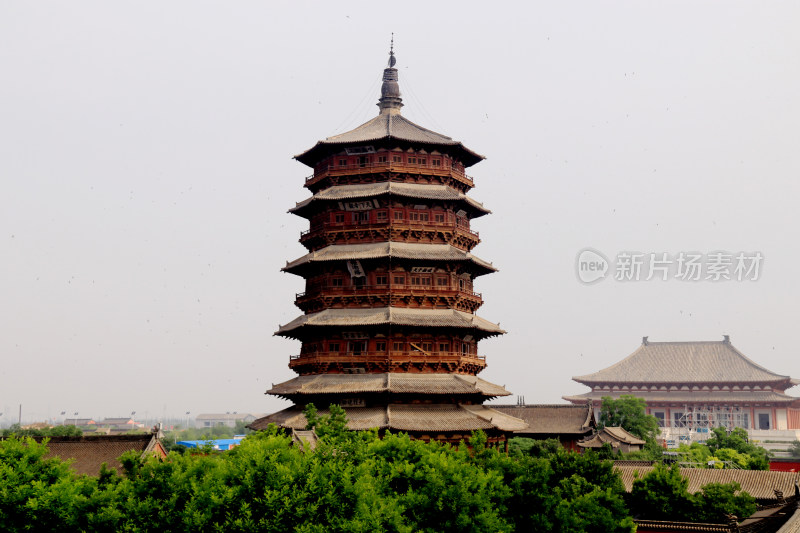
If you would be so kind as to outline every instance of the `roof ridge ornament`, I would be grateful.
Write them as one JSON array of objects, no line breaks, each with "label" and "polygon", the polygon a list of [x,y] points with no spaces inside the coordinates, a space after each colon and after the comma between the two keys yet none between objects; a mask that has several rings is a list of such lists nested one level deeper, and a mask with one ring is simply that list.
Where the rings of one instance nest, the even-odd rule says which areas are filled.
[{"label": "roof ridge ornament", "polygon": [[[392,35],[388,63],[388,67],[384,69],[383,78],[383,82],[381,88],[381,96],[377,105],[380,109],[380,115],[400,115],[400,110],[403,105],[398,82],[398,73],[395,67],[396,62],[396,58],[393,51],[393,32]],[[388,132],[390,136],[392,132]]]}]

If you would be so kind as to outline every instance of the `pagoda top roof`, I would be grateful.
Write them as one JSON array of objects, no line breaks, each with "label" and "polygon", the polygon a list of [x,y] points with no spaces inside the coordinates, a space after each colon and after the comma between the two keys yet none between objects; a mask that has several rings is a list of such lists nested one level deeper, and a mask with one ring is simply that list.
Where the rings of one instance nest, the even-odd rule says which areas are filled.
[{"label": "pagoda top roof", "polygon": [[457,201],[463,202],[470,206],[479,216],[490,213],[482,204],[463,193],[445,185],[405,183],[386,182],[361,184],[332,186],[315,194],[311,197],[297,203],[289,212],[301,216],[312,202],[321,201],[338,201],[372,197],[386,194],[412,198],[436,200]]},{"label": "pagoda top roof", "polygon": [[372,374],[325,374],[300,376],[272,387],[267,394],[287,397],[297,395],[385,393],[416,394],[477,395],[489,397],[507,396],[511,394],[503,387],[491,383],[472,375],[448,374],[370,373]]},{"label": "pagoda top roof", "polygon": [[322,311],[301,316],[278,329],[276,335],[293,337],[300,328],[312,326],[347,327],[391,325],[441,328],[446,327],[471,329],[481,331],[491,335],[497,335],[505,333],[499,326],[475,315],[453,309],[435,309],[382,307],[380,308],[352,309],[327,309]]},{"label": "pagoda top roof", "polygon": [[745,356],[730,343],[729,337],[725,336],[724,341],[659,342],[651,342],[645,337],[641,346],[625,359],[611,366],[592,374],[573,377],[575,381],[589,385],[602,383],[695,383],[786,382],[787,387],[798,383],[788,376],[777,374],[757,364]]},{"label": "pagoda top roof", "polygon": [[[428,433],[447,432],[463,433],[478,430],[497,430],[510,432],[523,430],[528,426],[525,422],[484,405],[456,404],[391,404],[382,406],[364,407],[346,407],[347,421],[347,428],[353,430],[385,429]],[[301,407],[294,406],[254,421],[249,427],[256,430],[265,429],[271,422],[282,428],[305,429],[307,422]],[[328,409],[319,409],[318,413],[323,416],[329,413]]]},{"label": "pagoda top roof", "polygon": [[386,242],[355,244],[335,244],[310,252],[286,265],[282,270],[290,273],[303,265],[315,262],[376,259],[387,257],[426,261],[468,261],[477,266],[486,273],[498,271],[490,262],[485,261],[470,253],[448,244],[414,243],[396,242]]},{"label": "pagoda top roof", "polygon": [[398,71],[394,66],[396,60],[392,52],[388,68],[384,69],[381,97],[378,104],[380,111],[379,115],[354,129],[319,141],[310,149],[295,156],[298,161],[312,167],[323,158],[343,147],[390,140],[404,141],[410,143],[447,148],[466,168],[479,162],[485,157],[465,147],[461,142],[418,125],[402,116],[399,111],[403,105],[398,82]]}]

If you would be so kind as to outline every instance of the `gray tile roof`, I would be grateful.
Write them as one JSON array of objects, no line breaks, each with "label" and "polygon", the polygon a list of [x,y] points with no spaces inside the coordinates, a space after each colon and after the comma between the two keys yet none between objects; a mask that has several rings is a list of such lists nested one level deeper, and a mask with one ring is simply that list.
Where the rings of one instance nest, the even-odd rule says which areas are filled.
[{"label": "gray tile roof", "polygon": [[357,260],[385,258],[399,258],[423,261],[468,261],[480,267],[487,272],[493,272],[498,271],[492,264],[479,258],[472,254],[448,244],[390,242],[377,243],[330,245],[326,247],[309,253],[287,264],[282,270],[288,272],[292,272],[302,265],[315,262]]},{"label": "gray tile roof", "polygon": [[[794,483],[800,480],[800,473],[788,472],[728,469],[706,469],[680,468],[681,475],[689,480],[688,492],[693,493],[699,491],[702,486],[711,483],[728,483],[736,480],[741,486],[741,490],[748,493],[758,500],[776,500],[774,489],[783,491],[785,496],[790,496],[794,494]],[[631,491],[636,474],[640,478],[653,470],[653,466],[620,466],[614,465],[614,469],[620,473],[627,493]]]},{"label": "gray tile roof", "polygon": [[302,327],[315,326],[360,326],[383,325],[387,324],[426,327],[446,327],[476,329],[491,334],[501,334],[506,333],[499,326],[475,315],[452,309],[430,309],[383,307],[381,308],[355,309],[328,309],[319,312],[301,316],[287,324],[280,327],[276,334],[290,336],[289,334]]},{"label": "gray tile roof", "polygon": [[385,113],[376,117],[348,132],[332,136],[320,141],[312,148],[294,157],[303,163],[312,166],[316,161],[315,154],[327,145],[347,145],[368,143],[386,139],[393,139],[421,144],[456,148],[461,154],[464,164],[468,166],[485,158],[469,149],[461,143],[447,136],[431,131],[412,122],[399,114],[393,114]]},{"label": "gray tile roof", "polygon": [[[482,405],[452,404],[422,404],[418,405],[398,404],[383,406],[346,408],[348,423],[347,428],[353,430],[365,430],[375,428],[428,433],[443,432],[469,432],[480,429],[485,430],[516,431],[525,429],[526,425],[523,421]],[[258,430],[265,429],[271,422],[281,427],[295,429],[305,429],[307,422],[300,407],[294,406],[252,422],[249,427]],[[320,415],[328,414],[328,409],[318,409]]]},{"label": "gray tile roof", "polygon": [[619,446],[620,443],[630,445],[640,446],[645,444],[645,441],[636,437],[621,427],[605,427],[594,435],[578,443],[578,446],[585,448],[601,448],[604,444],[609,443],[615,448]]},{"label": "gray tile roof", "polygon": [[525,421],[530,426],[523,432],[527,434],[556,435],[564,435],[568,434],[583,435],[591,432],[594,424],[592,407],[587,402],[583,405],[561,404],[535,405],[492,405],[491,407],[496,410]]},{"label": "gray tile roof", "polygon": [[765,382],[788,381],[789,377],[774,373],[755,363],[742,354],[727,341],[704,341],[702,342],[648,342],[643,344],[629,356],[621,361],[598,372],[573,378],[573,380],[586,384],[612,382],[646,383],[739,382]]},{"label": "gray tile roof", "polygon": [[445,185],[383,182],[365,184],[332,186],[296,204],[289,212],[298,214],[302,216],[303,211],[314,201],[333,201],[366,198],[383,195],[394,195],[403,197],[436,200],[459,201],[464,202],[476,211],[479,216],[491,212],[480,203],[463,193]]},{"label": "gray tile roof", "polygon": [[797,399],[781,392],[767,391],[683,391],[679,390],[669,391],[610,391],[599,390],[578,395],[570,396],[563,396],[565,400],[576,403],[584,403],[590,400],[600,400],[604,395],[616,399],[623,395],[632,395],[643,399],[647,402],[707,403],[722,402],[726,403],[759,402],[790,402]]},{"label": "gray tile roof", "polygon": [[[76,473],[94,476],[99,475],[102,463],[106,463],[109,468],[114,469],[119,473],[123,471],[119,458],[125,452],[133,450],[142,454],[152,452],[158,452],[164,455],[164,450],[156,435],[150,434],[139,434],[135,435],[92,436],[53,437],[49,438],[47,457],[59,457],[63,460],[73,459],[71,467]],[[42,437],[35,437],[40,442]]]},{"label": "gray tile roof", "polygon": [[505,388],[491,383],[472,375],[444,374],[376,373],[378,374],[328,374],[300,376],[272,387],[266,393],[281,396],[331,394],[377,393],[388,392],[395,393],[479,395],[486,397],[506,396],[510,394]]}]

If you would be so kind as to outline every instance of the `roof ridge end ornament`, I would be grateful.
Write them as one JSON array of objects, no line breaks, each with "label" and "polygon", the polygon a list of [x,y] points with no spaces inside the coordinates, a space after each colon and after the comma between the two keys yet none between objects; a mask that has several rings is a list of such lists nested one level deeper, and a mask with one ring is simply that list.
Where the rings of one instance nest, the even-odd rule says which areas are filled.
[{"label": "roof ridge end ornament", "polygon": [[400,115],[400,110],[403,105],[398,82],[398,73],[395,67],[396,63],[396,59],[393,49],[393,32],[392,35],[388,63],[388,67],[384,69],[383,76],[383,82],[381,88],[381,96],[377,105],[380,110],[380,115]]},{"label": "roof ridge end ornament", "polygon": [[642,339],[642,343],[645,347],[646,346],[649,344],[648,336],[644,336]]}]

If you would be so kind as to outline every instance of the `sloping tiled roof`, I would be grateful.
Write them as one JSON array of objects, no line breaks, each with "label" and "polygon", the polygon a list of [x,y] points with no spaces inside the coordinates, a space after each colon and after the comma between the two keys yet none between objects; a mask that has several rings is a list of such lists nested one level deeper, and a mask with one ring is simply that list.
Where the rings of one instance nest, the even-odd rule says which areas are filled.
[{"label": "sloping tiled roof", "polygon": [[700,342],[645,342],[631,355],[619,362],[596,373],[574,377],[572,379],[585,384],[611,382],[661,383],[670,382],[688,383],[697,382],[764,382],[787,381],[791,378],[770,371],[753,362],[731,345],[729,341],[704,341]]},{"label": "sloping tiled roof", "polygon": [[461,143],[449,137],[424,128],[412,122],[399,114],[381,114],[350,131],[329,137],[320,141],[312,148],[295,156],[297,160],[312,167],[316,160],[315,154],[326,146],[361,144],[386,139],[393,139],[428,145],[449,146],[455,148],[466,166],[470,166],[485,158],[484,157],[468,149]]},{"label": "sloping tiled roof", "polygon": [[[422,404],[416,405],[393,404],[386,406],[362,407],[346,408],[348,421],[347,428],[353,430],[365,430],[374,428],[416,432],[469,432],[480,429],[485,430],[517,431],[525,429],[526,425],[523,421],[482,405],[450,404]],[[248,426],[258,431],[264,429],[271,423],[289,429],[305,429],[307,421],[300,407],[294,406],[255,421]],[[329,414],[327,409],[319,409],[319,415]]]},{"label": "sloping tiled roof", "polygon": [[606,443],[610,444],[613,448],[617,448],[621,444],[640,446],[645,444],[645,441],[636,437],[625,430],[621,427],[606,427],[589,437],[576,444],[583,448],[600,448]]},{"label": "sloping tiled roof", "polygon": [[385,307],[381,308],[355,309],[327,309],[319,312],[301,316],[281,327],[275,334],[289,336],[297,329],[310,326],[330,326],[334,327],[355,326],[371,326],[388,324],[425,327],[448,327],[474,329],[493,334],[501,334],[506,333],[499,326],[477,316],[464,312],[452,309],[427,309]]},{"label": "sloping tiled roof", "polygon": [[498,271],[492,264],[481,259],[470,253],[447,244],[409,243],[388,241],[375,243],[332,245],[309,253],[287,264],[282,270],[288,272],[293,272],[303,265],[316,262],[376,259],[381,258],[399,258],[423,261],[468,261],[488,272]]},{"label": "sloping tiled roof", "polygon": [[[800,480],[800,473],[769,471],[729,469],[706,469],[680,468],[681,475],[689,480],[688,491],[692,493],[699,491],[702,486],[711,483],[728,483],[734,481],[741,485],[741,490],[746,492],[758,500],[776,500],[775,489],[782,491],[786,497],[794,494],[794,483]],[[620,466],[614,465],[614,469],[620,473],[626,491],[630,492],[637,472],[640,479],[655,467],[649,466]]]},{"label": "sloping tiled roof", "polygon": [[123,453],[131,450],[143,453],[164,451],[154,434],[142,434],[140,435],[85,436],[73,437],[50,437],[47,457],[59,457],[63,460],[74,459],[71,467],[76,473],[95,476],[99,475],[102,463],[106,463],[108,467],[122,474],[122,466],[118,459]]},{"label": "sloping tiled roof", "polygon": [[667,391],[646,391],[642,390],[628,391],[617,391],[597,390],[579,395],[569,396],[564,396],[563,399],[578,404],[585,403],[589,400],[600,400],[604,395],[616,399],[623,395],[632,395],[643,399],[647,402],[710,403],[719,403],[766,402],[785,403],[794,401],[798,399],[780,392],[770,391],[683,391],[679,390]]},{"label": "sloping tiled roof", "polygon": [[523,431],[525,434],[560,435],[574,434],[583,435],[592,431],[593,423],[593,409],[587,404],[582,405],[560,404],[530,405],[492,405],[491,407],[496,410],[525,421],[530,426]]},{"label": "sloping tiled roof", "polygon": [[776,533],[800,533],[800,506],[782,527]]},{"label": "sloping tiled roof", "polygon": [[267,393],[274,395],[288,397],[296,395],[379,393],[387,392],[394,393],[478,395],[486,397],[506,396],[510,394],[505,388],[491,383],[472,375],[442,374],[376,373],[378,374],[328,374],[300,376],[272,387]]},{"label": "sloping tiled roof", "polygon": [[466,203],[480,215],[491,213],[483,205],[463,193],[445,185],[383,182],[351,185],[339,185],[330,187],[296,204],[296,206],[288,211],[302,216],[303,211],[314,201],[335,201],[374,197],[386,194],[422,199],[458,201]]}]

